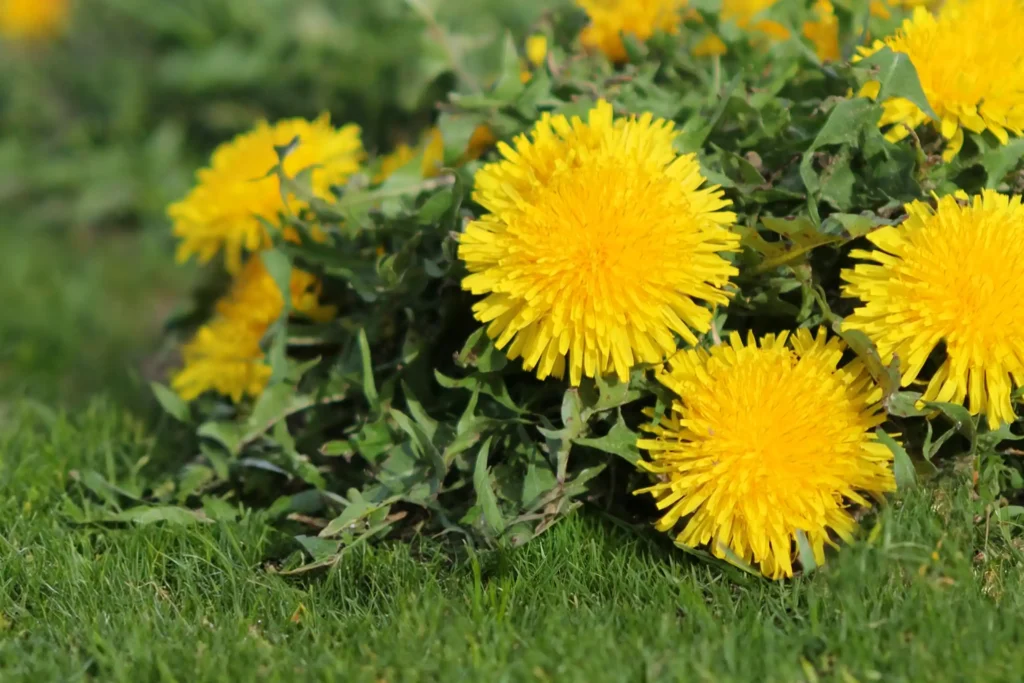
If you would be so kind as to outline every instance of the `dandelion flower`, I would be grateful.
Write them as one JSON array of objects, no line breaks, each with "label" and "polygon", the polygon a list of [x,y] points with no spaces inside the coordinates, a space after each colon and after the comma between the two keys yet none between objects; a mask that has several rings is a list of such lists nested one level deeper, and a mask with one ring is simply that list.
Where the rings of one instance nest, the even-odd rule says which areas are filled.
[{"label": "dandelion flower", "polygon": [[840,57],[840,51],[838,35],[839,27],[832,3],[828,0],[816,0],[813,7],[814,19],[803,24],[802,31],[803,35],[814,45],[817,56],[823,61],[837,61]]},{"label": "dandelion flower", "polygon": [[[215,316],[210,322],[200,328],[193,339],[182,348],[184,367],[172,378],[172,386],[184,400],[191,401],[207,391],[213,391],[229,397],[237,403],[246,395],[255,397],[262,393],[271,375],[261,343],[269,328],[283,313],[284,301],[279,289],[259,258],[251,258],[233,282],[228,294],[217,302]],[[336,316],[336,307],[322,305],[319,300],[321,286],[316,276],[293,268],[290,283],[291,306],[295,312],[318,322],[324,322]]]},{"label": "dandelion flower", "polygon": [[[886,137],[893,142],[899,141],[920,125],[930,122],[948,142],[944,157],[947,161],[955,157],[963,145],[965,130],[978,133],[988,130],[1003,144],[1008,144],[1009,134],[1021,135],[1024,124],[1024,60],[1020,59],[1021,45],[1024,41],[1024,0],[949,0],[935,15],[919,6],[894,35],[860,50],[860,57],[870,56],[885,46],[907,55],[917,71],[925,96],[938,118],[934,120],[909,100],[898,98],[886,99],[879,127],[889,126]],[[861,91],[864,96],[877,97],[880,84],[872,81]]]},{"label": "dandelion flower", "polygon": [[786,40],[791,36],[787,28],[778,22],[761,18],[762,14],[776,4],[779,0],[722,0],[720,15],[720,19],[727,22],[731,21],[741,28],[753,30],[779,40]]},{"label": "dandelion flower", "polygon": [[1011,399],[1012,387],[1024,385],[1024,311],[1020,304],[1024,297],[1024,209],[1019,196],[1010,197],[988,189],[962,206],[952,195],[939,199],[936,210],[921,201],[907,205],[908,218],[901,226],[881,228],[867,235],[877,250],[852,252],[853,257],[866,261],[842,273],[845,294],[864,302],[843,324],[863,332],[873,340],[886,364],[899,357],[904,387],[915,381],[936,345],[945,343],[946,359],[928,383],[922,400],[963,404],[968,397],[971,414],[985,414],[990,428],[1015,420]]},{"label": "dandelion flower", "polygon": [[[761,18],[763,13],[778,2],[778,0],[722,0],[719,15],[720,21],[734,23],[740,28],[776,40],[787,40],[790,36],[788,29],[779,22]],[[724,55],[727,51],[727,45],[718,35],[710,34],[693,47],[692,52],[693,56],[705,56]]]},{"label": "dandelion flower", "polygon": [[374,181],[382,182],[399,169],[405,166],[422,153],[420,172],[424,179],[436,177],[443,166],[444,158],[444,141],[439,128],[430,128],[417,148],[404,143],[399,144],[392,153],[385,156],[381,161],[381,167]]},{"label": "dandelion flower", "polygon": [[745,345],[737,332],[732,334],[727,344],[682,352],[673,358],[670,369],[658,378],[678,396],[667,418],[645,429],[653,436],[637,442],[652,458],[641,465],[655,475],[658,483],[635,492],[652,494],[663,513],[655,528],[668,532],[684,521],[676,543],[691,547],[709,545],[713,554],[721,558],[733,556],[758,565],[765,576],[776,579],[792,575],[798,530],[804,532],[818,563],[824,562],[824,545],[835,545],[832,534],[848,542],[857,526],[848,505],[869,505],[864,493],[877,499],[895,489],[890,450],[877,439],[875,430],[885,419],[879,403],[881,396],[859,360],[841,367],[844,345],[836,338],[827,340],[823,329],[814,337],[807,329],[791,335],[765,336],[758,344],[751,334]]},{"label": "dandelion flower", "polygon": [[0,35],[11,39],[22,40],[39,40],[53,37],[63,32],[66,28],[70,12],[70,0],[0,0]]},{"label": "dandelion flower", "polygon": [[590,22],[581,35],[581,40],[585,47],[602,50],[613,62],[624,62],[627,58],[626,48],[621,38],[622,34],[630,35],[641,41],[645,41],[659,31],[671,34],[678,33],[682,18],[679,11],[686,5],[686,0],[576,0],[577,4],[587,12]]},{"label": "dandelion flower", "polygon": [[269,245],[270,237],[261,219],[273,221],[287,208],[293,211],[302,209],[304,204],[292,198],[286,208],[277,177],[269,174],[279,161],[274,148],[284,146],[297,139],[298,144],[285,159],[284,171],[291,176],[312,166],[311,186],[316,197],[330,198],[331,186],[342,183],[358,169],[362,154],[359,128],[351,124],[338,130],[331,126],[328,115],[311,122],[301,119],[284,120],[272,125],[262,121],[252,130],[219,147],[213,154],[210,166],[199,171],[196,186],[186,198],[170,206],[168,213],[174,224],[174,234],[181,239],[177,252],[178,261],[184,261],[195,255],[204,264],[224,249],[226,268],[233,274],[240,269],[245,251],[256,251]]},{"label": "dandelion flower", "polygon": [[563,377],[567,359],[571,384],[614,371],[624,382],[634,364],[659,362],[677,349],[676,334],[691,344],[710,327],[712,312],[695,300],[717,305],[729,301],[725,287],[736,270],[721,254],[738,249],[738,236],[728,228],[736,221],[718,187],[705,187],[695,155],[678,156],[673,148],[674,124],[649,115],[614,120],[611,104],[600,101],[586,120],[544,114],[530,136],[519,135],[512,146],[498,143],[503,160],[486,165],[476,174],[474,199],[489,212],[466,227],[457,250],[470,272],[462,288],[486,297],[474,305],[474,314],[511,360],[522,356],[524,367],[541,377]]},{"label": "dandelion flower", "polygon": [[261,343],[265,330],[241,320],[218,318],[200,328],[194,338],[182,348],[184,366],[172,379],[172,387],[184,401],[192,401],[209,390],[229,397],[237,403],[246,395],[255,397],[262,393],[273,371],[266,362]]},{"label": "dandelion flower", "polygon": [[531,80],[533,75],[532,70],[541,66],[547,57],[548,45],[547,37],[542,34],[535,34],[527,38],[525,45],[526,59],[521,63],[520,79],[523,84],[527,83]]},{"label": "dandelion flower", "polygon": [[[218,302],[216,310],[223,317],[234,319],[244,319],[267,328],[280,317],[284,304],[279,288],[260,258],[251,258],[236,277],[227,295]],[[322,306],[319,300],[322,289],[319,281],[313,274],[297,269],[292,269],[290,281],[291,307],[295,312],[317,322],[325,322],[333,318],[337,312],[335,306]]]}]

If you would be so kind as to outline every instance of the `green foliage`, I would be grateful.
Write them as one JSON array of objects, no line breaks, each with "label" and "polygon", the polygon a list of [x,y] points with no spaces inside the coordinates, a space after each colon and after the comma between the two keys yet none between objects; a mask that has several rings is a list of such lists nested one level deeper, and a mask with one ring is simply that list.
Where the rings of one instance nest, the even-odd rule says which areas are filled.
[{"label": "green foliage", "polygon": [[[290,178],[277,169],[283,188],[308,202],[309,210],[279,218],[274,248],[260,256],[284,293],[293,266],[323,277],[326,297],[342,311],[339,320],[314,326],[288,319],[287,308],[265,338],[272,383],[257,400],[236,404],[206,395],[187,411],[157,386],[157,397],[178,420],[195,420],[196,449],[182,471],[145,494],[142,520],[171,520],[171,504],[204,510],[209,496],[236,496],[280,519],[301,515],[311,526],[295,537],[303,550],[285,561],[280,571],[291,574],[337,565],[347,553],[371,539],[427,531],[483,548],[516,548],[539,535],[586,501],[629,515],[623,494],[646,479],[636,470],[638,430],[648,415],[661,416],[671,401],[642,366],[624,384],[602,378],[572,389],[557,381],[539,382],[500,352],[471,316],[472,297],[460,289],[464,270],[455,257],[459,232],[482,210],[472,201],[473,176],[482,161],[466,159],[467,142],[481,124],[505,141],[528,130],[542,113],[583,115],[599,97],[610,101],[619,115],[649,111],[679,124],[679,150],[698,153],[707,179],[723,187],[737,213],[743,248],[734,258],[740,271],[732,304],[716,316],[716,331],[767,332],[827,325],[863,360],[882,389],[891,420],[879,437],[893,451],[898,485],[906,489],[935,472],[940,454],[967,457],[982,486],[981,504],[998,508],[1000,494],[1016,487],[1021,475],[999,455],[1012,432],[985,434],[963,407],[919,403],[914,392],[899,392],[899,362],[885,367],[867,336],[841,329],[852,303],[840,296],[838,274],[851,246],[875,228],[899,222],[904,203],[960,189],[973,192],[984,186],[1004,186],[1019,164],[980,137],[967,145],[953,164],[937,163],[939,137],[928,129],[899,144],[888,143],[878,129],[881,105],[855,94],[866,81],[879,81],[883,93],[927,105],[911,62],[886,50],[853,65],[822,65],[799,37],[767,49],[725,30],[730,52],[723,58],[694,57],[689,32],[629,44],[630,63],[614,68],[603,56],[581,54],[574,42],[581,16],[575,11],[554,13],[537,26],[551,39],[547,61],[523,83],[521,46],[512,36],[495,43],[493,70],[479,65],[429,2],[406,2],[431,45],[444,47],[443,64],[413,54],[417,98],[437,98],[435,77],[448,72],[454,90],[438,109],[448,171],[422,180],[417,159],[378,185],[372,182],[376,160],[327,201],[311,194],[307,172]],[[858,39],[850,11],[840,6],[847,48]],[[387,111],[411,112],[398,91],[388,93]],[[279,239],[284,227],[306,237],[298,244]],[[777,18],[795,22],[808,15],[780,9]],[[328,234],[326,243],[310,240],[314,225]],[[286,90],[301,80],[292,74],[278,82]],[[197,99],[210,107],[208,92],[199,83]],[[307,113],[284,96],[291,113]],[[180,73],[213,73],[192,65]]]}]

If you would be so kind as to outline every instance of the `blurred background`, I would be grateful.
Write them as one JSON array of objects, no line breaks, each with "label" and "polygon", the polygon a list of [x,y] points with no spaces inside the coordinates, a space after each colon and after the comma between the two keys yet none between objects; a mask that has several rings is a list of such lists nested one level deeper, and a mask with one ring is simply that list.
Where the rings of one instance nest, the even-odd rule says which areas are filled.
[{"label": "blurred background", "polygon": [[189,189],[196,169],[205,164],[213,148],[264,118],[314,117],[326,110],[335,123],[359,123],[368,152],[387,151],[400,141],[414,140],[435,116],[434,106],[453,85],[455,71],[484,83],[495,78],[505,31],[521,39],[535,22],[567,0],[235,0],[0,0],[0,397],[28,397],[49,403],[72,404],[100,388],[126,402],[136,395],[141,381],[161,376],[169,352],[158,352],[162,324],[185,300],[196,273],[175,265],[165,208]]}]

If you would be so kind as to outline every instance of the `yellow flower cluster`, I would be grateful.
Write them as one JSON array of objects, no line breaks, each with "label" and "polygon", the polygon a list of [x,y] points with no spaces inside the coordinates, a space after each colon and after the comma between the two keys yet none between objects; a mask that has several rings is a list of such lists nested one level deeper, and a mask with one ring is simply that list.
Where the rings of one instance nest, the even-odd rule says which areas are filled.
[{"label": "yellow flower cluster", "polygon": [[[217,303],[214,318],[199,329],[195,336],[182,350],[184,366],[172,379],[172,386],[184,400],[191,401],[209,390],[231,397],[236,403],[246,395],[254,397],[262,393],[271,375],[261,344],[271,325],[279,319],[284,309],[284,301],[279,288],[258,256],[249,260],[235,279],[228,294]],[[291,309],[317,322],[329,321],[336,313],[335,307],[321,305],[319,301],[320,283],[312,274],[293,269],[290,281]]]},{"label": "yellow flower cluster", "polygon": [[614,62],[626,61],[627,55],[622,35],[631,36],[641,41],[647,40],[657,32],[673,34],[678,32],[682,20],[681,11],[687,0],[576,0],[577,4],[586,11],[591,21],[580,37],[585,46],[602,51]]},{"label": "yellow flower cluster", "polygon": [[[210,390],[230,397],[235,401],[261,393],[271,375],[260,344],[269,328],[280,316],[285,306],[280,291],[258,255],[243,259],[244,252],[257,252],[271,244],[265,223],[273,223],[283,211],[300,211],[302,202],[282,193],[279,178],[271,172],[279,162],[277,149],[292,147],[284,162],[284,172],[291,176],[310,168],[313,193],[327,199],[333,187],[358,170],[362,152],[357,126],[334,129],[325,115],[314,122],[294,118],[271,125],[265,122],[214,151],[210,167],[199,171],[196,186],[186,198],[168,208],[176,236],[180,238],[178,257],[182,262],[195,254],[204,263],[224,251],[226,269],[236,277],[228,294],[216,304],[216,314],[183,349],[184,368],[173,377],[172,386],[185,400],[192,400]],[[332,318],[336,310],[319,305],[320,284],[313,275],[295,269],[291,276],[291,309],[318,322]],[[297,235],[286,233],[285,238],[297,240]]]},{"label": "yellow flower cluster", "polygon": [[[943,157],[948,161],[958,154],[964,142],[964,130],[979,133],[988,131],[1006,145],[1010,134],[1020,136],[1024,127],[1024,60],[1020,59],[1021,45],[1024,41],[1024,0],[947,0],[935,15],[923,7],[917,7],[896,34],[859,51],[861,57],[869,56],[886,46],[909,57],[915,68],[925,96],[937,116],[934,120],[911,101],[899,97],[883,102],[884,112],[878,125],[889,128],[886,137],[891,141],[900,141],[921,124],[931,123],[949,143]],[[880,84],[870,82],[860,94],[877,98]]]},{"label": "yellow flower cluster", "polygon": [[70,0],[0,0],[0,35],[13,40],[41,40],[51,38],[60,34],[66,29],[71,9]]},{"label": "yellow flower cluster", "polygon": [[[849,361],[841,339],[805,329],[757,338],[733,333],[721,344],[713,323],[716,308],[730,303],[740,242],[730,202],[719,187],[708,184],[695,154],[679,153],[675,124],[647,113],[617,117],[611,103],[601,100],[584,117],[543,114],[528,133],[497,145],[498,157],[475,173],[473,199],[482,210],[462,231],[457,252],[467,271],[461,286],[477,298],[472,311],[496,346],[540,379],[565,378],[572,387],[610,374],[627,383],[634,372],[650,370],[675,395],[668,415],[651,425],[638,445],[650,454],[643,464],[654,483],[635,492],[652,495],[662,515],[656,526],[686,546],[708,546],[715,556],[758,566],[771,579],[791,576],[801,547],[823,563],[826,547],[851,538],[857,525],[850,506],[867,506],[895,488],[882,392],[860,360]],[[948,355],[931,374],[920,401],[965,403],[993,428],[1015,419],[1011,392],[1024,384],[1024,342],[1005,331],[1024,326],[1024,206],[1021,199],[987,189],[977,197],[949,196],[909,204],[904,222],[868,234],[873,250],[854,250],[855,266],[842,272],[844,294],[861,302],[842,325],[872,339],[884,363],[898,362],[904,387],[917,383],[937,347],[944,344]],[[211,319],[184,348],[185,365],[172,384],[186,401],[212,390],[238,400],[261,393],[271,376],[261,342],[286,309],[284,299],[259,256],[241,257],[269,243],[262,221],[302,206],[294,197],[282,197],[277,179],[266,174],[277,162],[272,148],[299,141],[285,165],[290,174],[313,165],[313,190],[323,197],[358,168],[362,150],[356,128],[333,129],[325,119],[264,124],[216,152],[189,197],[171,208],[184,259],[195,253],[204,262],[223,250],[236,280]],[[1020,131],[1021,64],[1008,55],[1024,32],[1024,0],[950,0],[936,16],[921,8],[886,45],[911,56],[944,136],[958,149],[964,130],[989,131],[1001,140]],[[623,33],[645,39],[656,31],[677,32],[684,2],[673,0],[578,0],[592,19],[581,40],[617,61],[624,58]],[[378,183],[421,154],[424,179],[438,174],[445,159],[441,131],[431,129],[417,149],[402,145],[380,163]],[[829,0],[815,0],[812,18],[801,29],[822,59],[839,59],[836,11]],[[320,303],[321,284],[312,274],[292,271],[289,309],[316,321],[330,321],[336,310]],[[722,18],[782,38],[761,14],[774,0],[724,0]],[[883,125],[926,122],[903,101],[887,102]],[[955,31],[971,15],[1001,40],[966,39]],[[472,159],[495,141],[491,129],[480,127],[464,156]],[[547,50],[538,39],[529,47],[528,63],[539,64]],[[704,334],[716,340],[708,349],[700,344]]]},{"label": "yellow flower cluster", "polygon": [[314,194],[323,200],[331,196],[331,187],[345,182],[349,176],[357,171],[363,155],[359,128],[351,125],[335,130],[327,115],[311,122],[303,119],[289,119],[273,124],[261,122],[252,130],[219,147],[212,156],[210,167],[198,171],[196,186],[186,198],[170,206],[168,210],[174,233],[180,240],[177,255],[182,262],[195,255],[204,264],[223,250],[227,271],[234,273],[241,269],[244,252],[254,252],[269,246],[270,240],[264,221],[274,221],[283,211],[297,212],[305,206],[300,200],[282,193],[279,178],[272,172],[278,164],[277,150],[294,144],[283,165],[284,173],[293,177],[303,170],[312,169],[311,181]]}]

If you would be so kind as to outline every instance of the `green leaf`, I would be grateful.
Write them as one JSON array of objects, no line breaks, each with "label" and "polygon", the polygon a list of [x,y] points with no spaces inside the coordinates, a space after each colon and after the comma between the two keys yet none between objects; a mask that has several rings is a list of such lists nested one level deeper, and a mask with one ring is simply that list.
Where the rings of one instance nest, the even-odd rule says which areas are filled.
[{"label": "green leaf", "polygon": [[259,257],[280,291],[284,306],[281,315],[282,319],[287,318],[291,309],[291,285],[290,287],[292,265],[288,255],[278,249],[269,249],[260,252]]},{"label": "green leaf", "polygon": [[878,71],[870,76],[870,80],[879,82],[881,87],[876,101],[883,102],[891,98],[902,98],[911,101],[934,121],[939,121],[939,118],[930,105],[921,84],[915,67],[907,54],[893,51],[888,45],[871,56],[854,64],[855,68],[869,68]]},{"label": "green leaf", "polygon": [[362,371],[363,393],[371,407],[377,408],[379,398],[374,376],[371,353],[366,333],[364,328],[360,328],[358,336],[358,341],[362,365]]},{"label": "green leaf", "polygon": [[1018,167],[1024,157],[1024,138],[1012,138],[1007,145],[999,145],[984,153],[980,158],[980,162],[986,173],[985,188],[995,189],[1001,184],[1008,174]]},{"label": "green leaf", "polygon": [[583,433],[586,427],[586,422],[583,417],[582,413],[583,405],[580,395],[580,391],[575,388],[571,388],[564,392],[561,407],[561,417],[563,425],[570,438],[574,438]]},{"label": "green leaf", "polygon": [[955,428],[970,441],[970,455],[977,451],[978,435],[976,420],[965,407],[957,404],[938,402],[925,402],[924,406],[930,410],[938,410],[951,420]]},{"label": "green leaf", "polygon": [[349,489],[348,493],[349,503],[342,513],[331,521],[317,536],[322,539],[335,537],[356,526],[359,521],[367,519],[372,513],[391,507],[387,505],[380,505],[369,502],[355,489]]},{"label": "green leaf", "polygon": [[890,397],[900,390],[901,378],[898,358],[894,358],[892,363],[888,366],[883,363],[875,345],[864,333],[858,330],[845,328],[839,320],[832,327],[834,332],[840,336],[851,350],[864,362],[870,374],[883,390],[883,401],[888,402]]},{"label": "green leaf", "polygon": [[819,566],[815,558],[813,549],[804,531],[798,529],[795,534],[799,558],[804,574],[809,574],[816,570]]},{"label": "green leaf", "polygon": [[496,536],[500,535],[505,529],[505,521],[498,505],[498,501],[491,484],[488,468],[488,457],[492,439],[488,438],[483,444],[479,450],[474,468],[473,484],[476,495],[476,499],[482,510],[484,519],[492,533]]},{"label": "green leaf", "polygon": [[636,444],[638,437],[625,423],[620,413],[616,422],[605,436],[597,438],[578,438],[573,440],[574,444],[597,449],[610,454],[617,455],[634,465],[642,458]]},{"label": "green leaf", "polygon": [[189,423],[191,419],[191,414],[189,405],[184,401],[174,392],[162,384],[154,381],[149,384],[155,397],[165,411],[175,419],[184,423]]},{"label": "green leaf", "polygon": [[445,188],[431,195],[427,200],[420,208],[417,214],[417,221],[422,225],[433,225],[439,222],[449,209],[452,203],[452,193],[450,189]]},{"label": "green leaf", "polygon": [[211,439],[219,443],[233,456],[239,454],[244,436],[244,431],[242,426],[231,422],[222,422],[210,421],[201,425],[197,431],[198,436]]},{"label": "green leaf", "polygon": [[493,398],[501,405],[518,414],[524,414],[526,411],[515,404],[510,395],[503,378],[498,373],[484,373],[471,375],[465,378],[457,379],[448,377],[439,371],[435,370],[435,379],[443,387],[449,389],[457,388],[480,392]]},{"label": "green leaf", "polygon": [[894,473],[897,486],[901,489],[912,487],[916,484],[917,476],[912,460],[902,445],[882,429],[878,427],[876,434],[880,442],[887,446],[894,456]]},{"label": "green leaf", "polygon": [[146,525],[163,522],[175,526],[189,526],[201,523],[210,523],[214,521],[191,510],[175,506],[152,506],[148,507],[135,507],[118,513],[107,518],[107,521],[134,523],[140,525]]},{"label": "green leaf", "polygon": [[491,93],[492,98],[504,103],[510,103],[523,92],[524,86],[520,78],[521,63],[514,39],[510,33],[506,32],[504,39],[504,43],[501,64],[500,76]]},{"label": "green leaf", "polygon": [[921,393],[917,392],[898,391],[891,395],[887,404],[887,410],[890,415],[901,417],[920,417],[928,414],[928,410],[923,410],[916,407],[921,397]]}]

